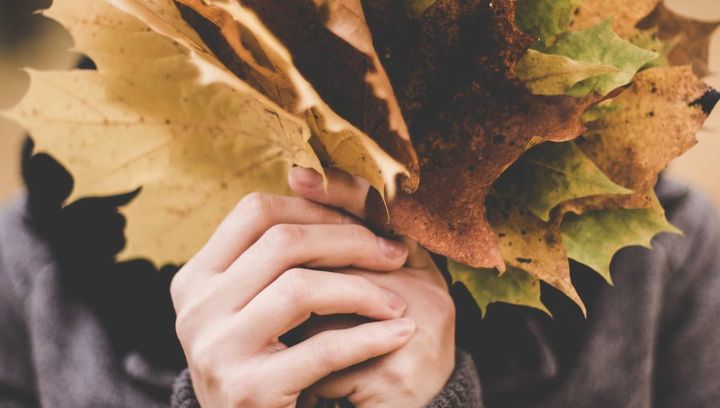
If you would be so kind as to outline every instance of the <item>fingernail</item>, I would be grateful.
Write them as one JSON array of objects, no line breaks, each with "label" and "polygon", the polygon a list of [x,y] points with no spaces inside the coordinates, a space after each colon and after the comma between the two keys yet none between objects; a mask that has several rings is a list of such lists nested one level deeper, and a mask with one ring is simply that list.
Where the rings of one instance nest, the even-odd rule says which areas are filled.
[{"label": "fingernail", "polygon": [[405,308],[406,304],[404,300],[399,296],[390,290],[382,289],[384,299],[386,303],[391,309],[396,310],[400,310]]},{"label": "fingernail", "polygon": [[322,177],[319,173],[312,169],[300,167],[296,167],[292,169],[290,174],[292,179],[298,184],[304,187],[309,188],[314,188],[319,187],[322,183]]},{"label": "fingernail", "polygon": [[406,337],[413,333],[415,329],[415,323],[413,320],[406,318],[399,318],[401,319],[396,319],[392,321],[390,328],[398,337]]},{"label": "fingernail", "polygon": [[379,240],[379,245],[382,252],[388,257],[392,259],[401,257],[406,255],[408,250],[406,246],[402,243],[380,237]]}]

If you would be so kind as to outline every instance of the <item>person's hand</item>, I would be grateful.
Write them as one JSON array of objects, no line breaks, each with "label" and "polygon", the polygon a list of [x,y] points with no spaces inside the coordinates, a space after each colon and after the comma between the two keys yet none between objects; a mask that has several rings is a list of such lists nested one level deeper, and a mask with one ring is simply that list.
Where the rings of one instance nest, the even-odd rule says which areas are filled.
[{"label": "person's hand", "polygon": [[[177,333],[185,352],[197,397],[202,407],[294,407],[301,391],[332,373],[395,350],[409,341],[416,327],[412,320],[402,317],[407,305],[398,295],[362,277],[314,270],[309,268],[339,268],[352,266],[367,270],[390,271],[399,269],[406,261],[407,249],[404,245],[378,237],[347,214],[304,199],[257,194],[252,194],[242,200],[220,226],[206,245],[178,273],[172,282],[171,291],[177,314]],[[279,337],[308,319],[311,315],[354,314],[365,316],[374,321],[343,329],[325,331],[289,348],[280,342]],[[333,206],[344,207],[344,197],[339,197]]]},{"label": "person's hand", "polygon": [[[417,330],[408,344],[389,354],[328,376],[304,392],[300,402],[301,407],[315,407],[319,398],[336,399],[347,398],[355,407],[422,407],[427,405],[442,389],[453,371],[455,359],[455,309],[445,281],[429,254],[417,245],[410,244],[410,258],[407,266],[388,273],[377,273],[350,268],[342,272],[355,276],[363,277],[386,289],[390,289],[404,298],[408,305],[406,316],[416,321]],[[344,197],[344,206],[361,219],[364,215],[364,205],[368,190],[368,184],[362,180],[330,169],[327,173],[331,183],[326,191],[307,181],[320,176],[309,169],[293,169],[290,176],[290,185],[298,195],[329,206],[338,201],[337,196]],[[316,319],[302,326],[305,336],[331,329],[350,327],[359,323],[357,318],[329,316]]]}]

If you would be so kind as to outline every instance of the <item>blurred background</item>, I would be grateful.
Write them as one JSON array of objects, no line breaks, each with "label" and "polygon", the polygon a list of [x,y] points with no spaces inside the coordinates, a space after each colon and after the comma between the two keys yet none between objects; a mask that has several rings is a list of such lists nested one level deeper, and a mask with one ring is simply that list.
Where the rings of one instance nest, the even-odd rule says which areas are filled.
[{"label": "blurred background", "polygon": [[[58,25],[32,11],[49,7],[51,0],[0,0],[0,109],[11,107],[21,98],[29,83],[29,78],[21,68],[26,67],[38,69],[65,69],[73,66],[78,57],[67,50],[72,46],[72,38]],[[698,134],[699,144],[673,164],[669,172],[672,177],[695,186],[711,197],[720,211],[720,108],[716,108],[702,131]],[[16,125],[0,117],[0,202],[20,193],[19,157],[24,132]],[[666,5],[674,11],[687,17],[708,22],[720,22],[720,0],[666,0]],[[715,73],[704,80],[720,90],[720,28],[713,35],[710,53],[710,71]]]}]

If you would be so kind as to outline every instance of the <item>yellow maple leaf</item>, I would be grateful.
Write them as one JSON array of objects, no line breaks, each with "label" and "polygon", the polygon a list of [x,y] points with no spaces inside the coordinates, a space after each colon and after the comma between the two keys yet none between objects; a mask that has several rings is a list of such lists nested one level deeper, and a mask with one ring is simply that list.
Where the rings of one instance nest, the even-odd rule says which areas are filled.
[{"label": "yellow maple leaf", "polygon": [[[5,114],[19,122],[32,133],[39,151],[47,151],[68,167],[75,178],[74,197],[119,193],[142,186],[142,193],[126,208],[128,244],[123,257],[149,256],[158,263],[182,263],[197,251],[219,222],[245,193],[256,190],[287,193],[286,172],[293,163],[323,171],[320,163],[308,142],[311,134],[307,124],[239,80],[231,79],[204,84],[200,80],[205,73],[222,77],[222,69],[200,45],[191,51],[183,44],[151,30],[148,25],[104,2],[89,0],[77,1],[57,0],[47,14],[70,28],[78,51],[88,55],[98,64],[98,71],[31,72],[32,82],[24,101]],[[193,40],[191,31],[187,31],[187,43]],[[175,30],[184,26],[175,23]]]},{"label": "yellow maple leaf", "polygon": [[[288,111],[293,113],[308,124],[312,133],[320,142],[323,151],[319,152],[330,167],[336,167],[364,178],[384,196],[393,197],[395,193],[397,175],[408,174],[407,169],[388,154],[372,139],[339,115],[326,103],[295,66],[288,50],[257,17],[252,11],[238,3],[219,0],[178,0],[178,4],[192,10],[205,20],[216,26],[219,33],[226,41],[229,48],[227,58],[231,58],[234,66],[232,72],[227,66],[229,61],[224,61],[223,73],[238,77]],[[172,34],[166,27],[187,26],[178,13],[172,0],[110,0],[115,4],[129,11],[153,28],[187,45],[184,39],[186,32]]]},{"label": "yellow maple leaf", "polygon": [[581,30],[589,28],[606,20],[611,18],[614,32],[625,39],[633,35],[636,24],[649,15],[663,0],[636,0],[631,3],[621,0],[584,0],[572,19],[571,26],[573,30]]},{"label": "yellow maple leaf", "polygon": [[562,292],[578,305],[582,312],[586,316],[587,310],[571,281],[569,260],[558,225],[544,222],[525,208],[506,198],[488,207],[490,209],[489,218],[491,224],[497,233],[501,253],[506,264],[516,269],[524,270],[532,276],[549,284]]}]

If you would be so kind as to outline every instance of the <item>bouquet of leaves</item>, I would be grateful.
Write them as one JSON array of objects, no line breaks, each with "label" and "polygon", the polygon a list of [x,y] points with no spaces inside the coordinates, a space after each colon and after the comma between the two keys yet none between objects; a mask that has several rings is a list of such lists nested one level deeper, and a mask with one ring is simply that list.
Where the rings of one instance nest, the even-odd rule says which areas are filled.
[{"label": "bouquet of leaves", "polygon": [[696,77],[707,74],[708,43],[716,24],[695,22],[673,14],[658,0],[272,0],[57,0],[44,14],[66,26],[75,40],[75,50],[91,58],[98,69],[31,73],[32,84],[22,103],[4,114],[24,125],[36,140],[36,150],[51,153],[75,175],[74,197],[106,195],[142,189],[126,209],[128,242],[123,257],[146,256],[159,263],[182,263],[197,251],[226,213],[249,191],[288,193],[285,176],[290,166],[335,167],[369,180],[374,191],[367,203],[371,224],[384,233],[411,238],[432,252],[447,257],[452,278],[465,284],[483,309],[491,302],[505,302],[545,309],[540,299],[541,280],[564,293],[586,311],[570,279],[569,257],[590,267],[611,283],[610,261],[619,248],[648,244],[658,232],[680,232],[669,223],[653,190],[662,169],[696,143],[695,137],[719,96]]}]

